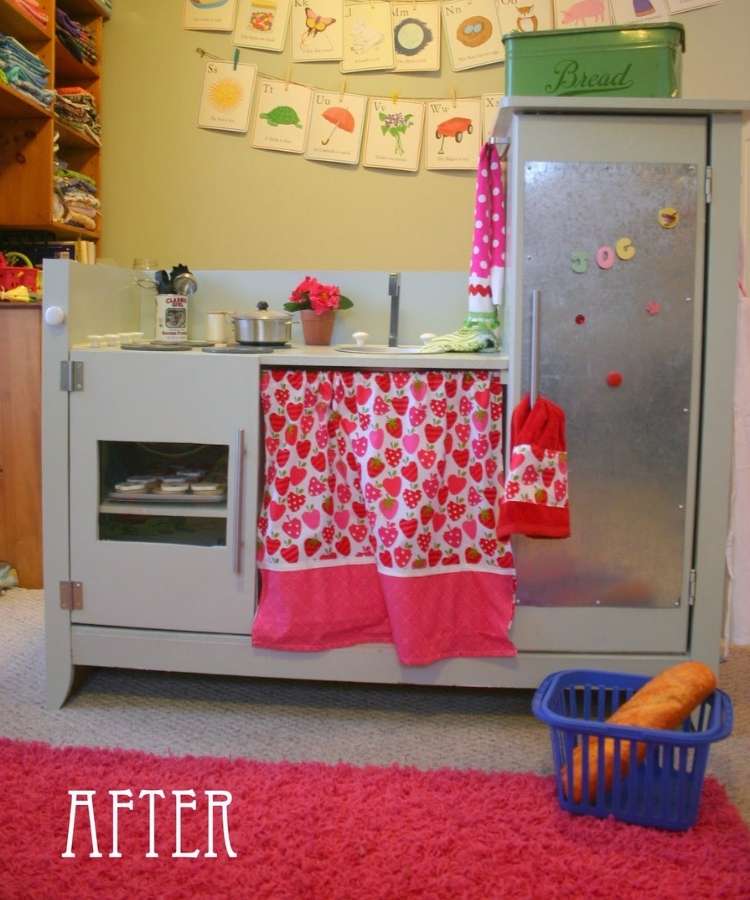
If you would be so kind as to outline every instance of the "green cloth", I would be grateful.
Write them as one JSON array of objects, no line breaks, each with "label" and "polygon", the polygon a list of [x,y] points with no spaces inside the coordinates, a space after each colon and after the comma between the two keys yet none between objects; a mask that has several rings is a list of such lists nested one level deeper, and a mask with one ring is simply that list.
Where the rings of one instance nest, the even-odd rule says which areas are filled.
[{"label": "green cloth", "polygon": [[495,330],[500,326],[495,312],[489,313],[481,313],[473,312],[468,315],[462,327],[453,333],[434,337],[428,340],[420,350],[421,353],[470,352],[493,352],[499,349]]}]

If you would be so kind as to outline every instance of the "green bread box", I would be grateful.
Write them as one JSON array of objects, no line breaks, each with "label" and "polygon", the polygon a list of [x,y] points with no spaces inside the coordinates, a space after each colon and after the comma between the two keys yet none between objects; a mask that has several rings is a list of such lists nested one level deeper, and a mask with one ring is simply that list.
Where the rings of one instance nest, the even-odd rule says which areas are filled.
[{"label": "green bread box", "polygon": [[565,96],[598,95],[641,97],[676,97],[680,95],[682,54],[685,48],[684,27],[678,23],[671,22],[651,25],[586,28],[508,34],[502,38],[506,49],[506,94],[518,96]]}]

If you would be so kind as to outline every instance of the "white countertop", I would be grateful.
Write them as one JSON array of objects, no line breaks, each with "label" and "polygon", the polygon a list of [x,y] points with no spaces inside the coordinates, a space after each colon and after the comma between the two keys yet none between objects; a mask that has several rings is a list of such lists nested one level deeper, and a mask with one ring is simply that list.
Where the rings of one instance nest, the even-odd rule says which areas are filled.
[{"label": "white countertop", "polygon": [[[292,366],[319,366],[353,368],[438,369],[467,369],[504,370],[508,368],[508,355],[496,353],[468,353],[410,354],[404,353],[395,355],[340,352],[333,346],[293,346],[259,354],[248,354],[245,358],[258,361],[261,366],[277,365]],[[159,353],[176,359],[198,355],[206,359],[213,359],[222,354],[204,353],[199,347],[189,351],[126,350],[116,347],[93,348],[86,345],[78,345],[73,348],[76,352],[85,351],[96,353],[126,353],[136,358],[142,353],[155,354]]]}]

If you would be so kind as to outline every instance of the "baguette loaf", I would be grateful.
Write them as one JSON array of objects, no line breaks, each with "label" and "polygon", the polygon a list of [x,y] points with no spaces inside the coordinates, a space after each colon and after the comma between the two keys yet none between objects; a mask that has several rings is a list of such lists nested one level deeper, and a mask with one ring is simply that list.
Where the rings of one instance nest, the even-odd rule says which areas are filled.
[{"label": "baguette loaf", "polygon": [[[613,724],[670,730],[675,729],[714,691],[717,685],[716,679],[711,669],[703,663],[691,661],[670,667],[646,683],[606,721]],[[595,803],[598,772],[598,738],[588,737],[583,739],[588,743],[588,776],[590,801]],[[573,801],[581,803],[583,792],[582,757],[583,746],[579,745],[573,752]],[[603,749],[605,772],[604,782],[606,790],[611,787],[613,778],[615,742],[614,738],[605,738]],[[620,742],[621,773],[624,778],[629,769],[631,742],[622,738]],[[646,745],[640,741],[637,745],[637,760],[641,761],[645,757]],[[563,769],[563,786],[567,791],[567,771]]]}]

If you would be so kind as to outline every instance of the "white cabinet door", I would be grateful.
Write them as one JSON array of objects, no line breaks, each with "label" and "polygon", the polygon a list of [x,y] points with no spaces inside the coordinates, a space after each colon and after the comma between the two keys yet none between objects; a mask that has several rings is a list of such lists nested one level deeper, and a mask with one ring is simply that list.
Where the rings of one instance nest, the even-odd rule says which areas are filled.
[{"label": "white cabinet door", "polygon": [[[190,352],[99,351],[73,350],[70,360],[84,362],[83,391],[70,393],[70,578],[83,584],[83,607],[71,615],[75,623],[243,634],[249,634],[255,601],[255,528],[258,461],[258,362],[250,357],[221,356]],[[130,475],[169,474],[189,468],[204,470],[207,480],[227,483],[224,498],[207,502],[164,501],[120,502],[110,499],[115,483]]]}]

